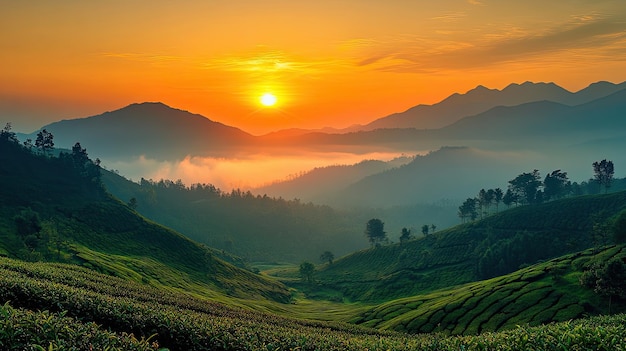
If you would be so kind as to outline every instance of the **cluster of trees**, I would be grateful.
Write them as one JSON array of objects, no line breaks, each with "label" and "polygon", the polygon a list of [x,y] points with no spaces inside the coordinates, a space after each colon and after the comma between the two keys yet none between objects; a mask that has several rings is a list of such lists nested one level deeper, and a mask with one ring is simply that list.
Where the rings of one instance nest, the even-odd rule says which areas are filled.
[{"label": "cluster of trees", "polygon": [[[542,181],[539,171],[535,169],[531,172],[523,173],[508,182],[508,187],[505,193],[499,188],[486,190],[482,188],[476,197],[466,199],[458,209],[458,215],[464,223],[468,220],[472,221],[478,218],[483,218],[491,213],[495,204],[495,212],[498,212],[500,203],[504,204],[508,208],[512,206],[536,204],[558,199],[572,195],[580,195],[584,193],[580,184],[572,183],[568,178],[567,173],[560,170],[555,170],[547,174]],[[611,186],[614,174],[614,166],[612,161],[603,160],[592,164],[594,171],[594,181],[599,185],[599,189],[604,188],[606,193]]]},{"label": "cluster of trees", "polygon": [[[367,237],[369,241],[371,246],[376,247],[380,246],[384,243],[388,243],[390,242],[384,229],[384,222],[377,218],[373,218],[366,223],[366,227],[364,231],[365,236]],[[401,244],[406,242],[414,238],[411,230],[405,227],[401,231],[400,235],[399,240]],[[435,232],[438,227],[434,224],[429,225],[425,224],[421,228],[421,233],[425,236]]]}]

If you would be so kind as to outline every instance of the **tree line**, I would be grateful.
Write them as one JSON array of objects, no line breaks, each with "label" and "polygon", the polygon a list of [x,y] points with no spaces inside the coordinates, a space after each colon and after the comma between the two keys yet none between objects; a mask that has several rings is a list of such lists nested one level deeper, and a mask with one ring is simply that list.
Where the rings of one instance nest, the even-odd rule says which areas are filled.
[{"label": "tree line", "polygon": [[613,184],[614,176],[614,165],[612,161],[604,159],[593,163],[594,178],[588,183],[583,182],[579,184],[568,179],[567,172],[560,170],[555,170],[547,174],[543,180],[539,171],[536,169],[531,172],[522,173],[509,181],[506,192],[499,188],[485,190],[481,189],[476,197],[467,198],[458,208],[458,215],[463,223],[483,218],[488,215],[499,211],[499,205],[502,204],[508,208],[513,206],[537,204],[570,196],[582,195],[591,191],[584,191],[592,183],[597,184],[597,193],[602,190],[606,193]]}]

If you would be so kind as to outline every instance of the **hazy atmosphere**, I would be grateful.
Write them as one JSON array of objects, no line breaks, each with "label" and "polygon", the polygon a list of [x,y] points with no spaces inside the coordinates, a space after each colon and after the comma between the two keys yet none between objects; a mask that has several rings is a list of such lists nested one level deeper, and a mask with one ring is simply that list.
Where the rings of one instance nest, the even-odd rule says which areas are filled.
[{"label": "hazy atmosphere", "polygon": [[497,1],[493,0],[381,1],[190,0],[186,1],[0,1],[0,317],[0,348],[15,350],[136,350],[140,351],[241,350],[476,351],[480,350],[587,351],[626,349],[626,54],[626,2],[622,0]]},{"label": "hazy atmosphere", "polygon": [[[622,1],[490,1],[486,0],[404,1],[325,1],[305,2],[283,1],[137,1],[87,2],[67,1],[3,1],[0,28],[6,34],[0,38],[3,54],[0,58],[0,120],[11,120],[16,131],[31,132],[48,123],[61,119],[83,117],[117,109],[134,102],[159,101],[256,134],[287,128],[347,127],[353,124],[365,124],[392,113],[400,112],[418,104],[433,104],[454,93],[463,93],[479,85],[501,89],[514,82],[554,82],[573,92],[597,81],[626,81],[626,4]],[[269,109],[258,102],[263,93],[273,93],[278,101]]]}]

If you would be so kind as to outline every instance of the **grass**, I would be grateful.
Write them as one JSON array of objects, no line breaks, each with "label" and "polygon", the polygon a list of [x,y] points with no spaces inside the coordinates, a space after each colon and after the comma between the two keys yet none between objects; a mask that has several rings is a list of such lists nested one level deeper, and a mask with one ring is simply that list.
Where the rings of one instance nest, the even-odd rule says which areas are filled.
[{"label": "grass", "polygon": [[[614,257],[626,259],[626,248],[622,246],[611,246],[599,252],[590,250],[557,258],[553,260],[528,267],[507,275],[454,288],[444,289],[427,294],[394,300],[377,306],[352,319],[353,323],[375,328],[415,333],[427,333],[435,331],[445,334],[457,334],[470,335],[488,331],[499,331],[514,328],[520,324],[537,325],[552,322],[561,322],[595,314],[607,313],[608,299],[599,297],[591,290],[580,285],[578,279],[584,268],[597,260],[607,260]],[[626,302],[621,301],[612,308],[621,311],[626,311]]]},{"label": "grass", "polygon": [[[234,307],[179,292],[165,290],[130,280],[104,275],[73,265],[24,262],[0,257],[0,313],[4,318],[0,319],[0,344],[5,349],[42,350],[96,349],[125,350],[155,350],[162,347],[171,350],[380,350],[424,350],[429,351],[488,350],[616,350],[626,348],[626,315],[596,317],[533,327],[525,325],[501,332],[462,336],[447,336],[441,333],[420,334],[412,335],[390,331],[382,331],[336,322],[311,321]],[[444,319],[445,313],[441,310],[426,321],[431,324]],[[398,312],[386,306],[385,313]]]}]

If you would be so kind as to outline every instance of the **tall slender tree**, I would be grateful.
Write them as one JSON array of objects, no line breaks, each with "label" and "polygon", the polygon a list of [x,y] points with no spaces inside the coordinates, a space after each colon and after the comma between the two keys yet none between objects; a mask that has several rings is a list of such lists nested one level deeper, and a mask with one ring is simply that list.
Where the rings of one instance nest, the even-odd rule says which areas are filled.
[{"label": "tall slender tree", "polygon": [[614,173],[614,165],[612,161],[608,161],[605,159],[599,162],[593,162],[592,166],[594,170],[594,179],[599,183],[600,189],[603,185],[606,193],[608,192],[608,188],[610,188],[613,179]]}]

